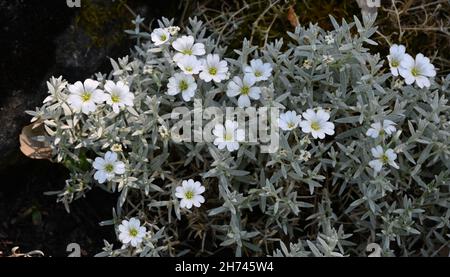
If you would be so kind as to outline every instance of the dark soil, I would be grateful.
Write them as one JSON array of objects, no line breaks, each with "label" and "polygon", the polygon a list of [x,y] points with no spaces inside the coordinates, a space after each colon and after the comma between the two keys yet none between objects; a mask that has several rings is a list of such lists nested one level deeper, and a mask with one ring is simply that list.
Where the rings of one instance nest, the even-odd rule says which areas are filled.
[{"label": "dark soil", "polygon": [[124,35],[123,29],[132,27],[130,23],[133,17],[123,4],[124,2],[134,11],[146,17],[149,23],[153,18],[177,16],[179,3],[175,0],[158,1],[132,0],[115,1],[107,0],[81,0],[82,8],[68,8],[65,0],[45,1],[0,0],[0,147],[0,252],[0,256],[9,256],[12,248],[19,245],[21,253],[37,249],[43,251],[46,256],[67,256],[66,248],[69,243],[75,242],[80,244],[83,256],[91,256],[101,251],[104,238],[115,244],[115,236],[111,227],[100,227],[98,223],[111,218],[117,197],[95,188],[87,194],[86,198],[75,201],[71,206],[71,212],[67,213],[62,204],[56,202],[56,196],[43,195],[48,191],[62,190],[69,173],[63,166],[46,161],[32,160],[22,155],[18,150],[18,136],[21,129],[31,119],[23,111],[33,109],[41,104],[47,92],[45,83],[49,77],[62,75],[70,82],[86,79],[96,72],[108,73],[111,69],[108,57],[117,58],[128,54],[133,42]]},{"label": "dark soil", "polygon": [[24,157],[19,159],[21,163],[9,167],[0,173],[1,182],[0,199],[0,251],[8,254],[12,247],[19,246],[22,252],[27,252],[36,249],[42,250],[48,256],[67,256],[66,248],[69,243],[75,242],[81,245],[82,255],[93,255],[100,252],[104,238],[113,243],[114,239],[113,229],[109,227],[99,227],[98,222],[111,218],[111,208],[115,203],[115,196],[98,189],[89,192],[86,198],[74,202],[68,214],[61,203],[56,203],[56,197],[42,194],[47,191],[53,191],[61,189],[68,174],[65,167],[45,161],[28,160]]}]

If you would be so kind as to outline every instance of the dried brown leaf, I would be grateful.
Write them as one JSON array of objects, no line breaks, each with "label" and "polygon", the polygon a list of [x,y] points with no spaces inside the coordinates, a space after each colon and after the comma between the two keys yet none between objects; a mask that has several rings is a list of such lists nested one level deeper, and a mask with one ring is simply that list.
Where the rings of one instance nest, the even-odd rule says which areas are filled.
[{"label": "dried brown leaf", "polygon": [[43,136],[47,135],[42,121],[38,121],[24,127],[23,128],[21,134],[19,135],[20,147],[21,152],[30,158],[35,159],[50,159],[52,155],[52,150],[47,143],[35,140],[35,136]]},{"label": "dried brown leaf", "polygon": [[296,14],[294,7],[291,5],[288,10],[287,14],[287,18],[290,23],[293,27],[296,27],[300,25],[298,17]]}]

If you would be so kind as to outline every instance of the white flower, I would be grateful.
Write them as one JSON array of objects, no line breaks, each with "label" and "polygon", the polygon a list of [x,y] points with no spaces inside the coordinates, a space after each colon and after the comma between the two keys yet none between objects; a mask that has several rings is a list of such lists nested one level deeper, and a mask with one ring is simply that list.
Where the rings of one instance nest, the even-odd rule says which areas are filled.
[{"label": "white flower", "polygon": [[187,56],[179,60],[177,64],[182,71],[186,74],[192,75],[193,74],[198,74],[202,68],[202,62],[198,60],[195,56]]},{"label": "white flower", "polygon": [[121,144],[113,144],[111,147],[111,151],[116,152],[122,152],[123,150],[123,148]]},{"label": "white flower", "polygon": [[72,109],[77,112],[82,112],[88,114],[96,110],[96,105],[105,101],[105,94],[99,89],[97,89],[99,82],[91,79],[84,80],[84,84],[79,81],[72,85],[68,85],[68,89],[70,93],[68,97],[67,101]]},{"label": "white flower", "polygon": [[304,133],[310,133],[314,138],[318,138],[323,139],[325,136],[325,134],[330,135],[334,135],[334,124],[328,121],[330,117],[330,114],[322,109],[318,109],[316,113],[313,109],[309,109],[301,115],[306,120],[301,121],[299,125]]},{"label": "white flower", "polygon": [[215,54],[207,54],[206,59],[202,60],[202,71],[199,76],[200,78],[206,82],[210,82],[212,80],[216,82],[220,82],[223,80],[227,79],[228,68],[227,64],[228,63],[224,60],[221,61],[219,55]]},{"label": "white flower", "polygon": [[394,83],[393,88],[398,89],[402,88],[404,84],[404,80],[403,80],[399,78],[395,79]]},{"label": "white flower", "polygon": [[188,56],[200,56],[205,54],[205,48],[204,44],[200,43],[195,43],[194,45],[194,37],[192,36],[182,36],[182,37],[175,40],[172,44],[173,48],[179,52],[174,55],[173,60],[176,62],[180,61],[183,57]]},{"label": "white flower", "polygon": [[158,46],[164,44],[170,39],[170,35],[169,31],[163,28],[156,28],[151,34],[151,39],[157,47]]},{"label": "white flower", "polygon": [[334,39],[332,34],[328,34],[330,35],[325,35],[324,39],[326,43],[326,44],[330,45],[330,44],[334,43]]},{"label": "white flower", "polygon": [[308,151],[304,150],[300,150],[299,159],[304,162],[305,162],[309,161],[311,157],[311,153]]},{"label": "white flower", "polygon": [[131,218],[129,221],[124,219],[118,227],[119,231],[119,240],[124,244],[128,244],[128,243],[135,247],[139,246],[142,242],[147,233],[145,226],[141,226],[139,219],[135,218]]},{"label": "white flower", "polygon": [[396,131],[395,124],[393,121],[389,120],[383,120],[382,122],[378,122],[371,124],[371,126],[366,133],[366,135],[373,138],[377,138],[378,136],[386,134],[388,137]]},{"label": "white flower", "polygon": [[134,94],[130,92],[129,87],[122,81],[118,81],[116,84],[112,81],[108,80],[105,85],[105,90],[109,93],[105,95],[107,104],[111,105],[115,113],[119,113],[121,108],[127,106],[133,106]]},{"label": "white flower", "polygon": [[380,172],[383,166],[383,165],[388,164],[397,169],[399,168],[397,164],[395,162],[396,157],[397,159],[397,154],[391,149],[387,149],[385,152],[382,147],[382,146],[379,145],[374,148],[371,149],[372,154],[375,159],[376,157],[376,159],[369,162],[369,166],[373,168],[375,172]]},{"label": "white flower", "polygon": [[147,74],[149,75],[153,73],[153,67],[150,65],[145,65],[143,68],[143,74]]},{"label": "white flower", "polygon": [[269,63],[263,63],[261,59],[254,59],[250,61],[250,66],[246,66],[244,70],[245,74],[248,74],[254,77],[256,81],[261,81],[266,80],[271,76],[272,68],[271,64]]},{"label": "white flower", "polygon": [[261,91],[259,87],[253,87],[256,81],[255,78],[250,75],[245,75],[243,79],[236,76],[228,83],[226,95],[229,97],[239,96],[238,101],[238,106],[242,108],[250,106],[250,98],[256,100],[260,99]]},{"label": "white flower", "polygon": [[427,78],[436,76],[436,71],[434,65],[430,63],[430,59],[424,56],[424,55],[420,53],[416,55],[415,61],[409,54],[405,54],[404,58],[401,62],[399,72],[401,76],[405,79],[406,84],[410,85],[416,82],[419,88],[428,87],[430,86],[430,80]]},{"label": "white flower", "polygon": [[213,130],[213,133],[216,137],[213,143],[219,147],[220,151],[226,147],[229,152],[235,151],[235,150],[239,149],[239,143],[245,139],[245,131],[241,129],[238,129],[238,123],[230,120],[226,120],[224,127],[222,124],[217,124]]},{"label": "white flower", "polygon": [[117,173],[119,176],[125,172],[125,164],[122,162],[117,160],[117,154],[113,152],[109,151],[105,154],[104,158],[98,157],[94,160],[93,167],[98,171],[94,175],[94,179],[98,181],[100,184],[105,182],[106,180],[111,181]]},{"label": "white flower", "polygon": [[400,45],[394,44],[390,47],[390,53],[387,57],[392,75],[394,76],[398,76],[399,72],[399,68],[402,61],[405,56],[405,53],[406,49],[404,45]]},{"label": "white flower", "polygon": [[186,101],[190,101],[192,97],[194,97],[196,89],[197,89],[197,85],[194,78],[190,75],[188,75],[184,73],[175,73],[173,77],[169,78],[168,89],[168,94],[171,95],[176,95],[180,93],[182,93],[182,98]]},{"label": "white flower", "polygon": [[176,26],[169,26],[171,27],[167,27],[166,30],[173,36],[178,35],[176,34],[180,31],[180,27]]},{"label": "white flower", "polygon": [[313,61],[309,59],[305,59],[307,60],[304,60],[302,67],[306,69],[308,69],[312,68]]},{"label": "white flower", "polygon": [[333,57],[331,56],[333,55],[323,55],[323,63],[328,64],[333,63],[335,61]]},{"label": "white flower", "polygon": [[301,120],[301,116],[296,114],[296,112],[294,111],[286,111],[288,112],[284,113],[281,114],[278,122],[279,126],[282,130],[288,131],[292,130],[297,127]]},{"label": "white flower", "polygon": [[201,194],[205,191],[205,187],[201,185],[201,183],[192,179],[187,180],[183,180],[182,185],[177,187],[176,190],[175,196],[181,199],[180,203],[180,207],[189,209],[193,206],[200,207],[205,201],[204,197]]},{"label": "white flower", "polygon": [[166,139],[170,138],[170,133],[166,126],[162,125],[158,128],[158,133],[160,134],[161,138],[165,140]]}]

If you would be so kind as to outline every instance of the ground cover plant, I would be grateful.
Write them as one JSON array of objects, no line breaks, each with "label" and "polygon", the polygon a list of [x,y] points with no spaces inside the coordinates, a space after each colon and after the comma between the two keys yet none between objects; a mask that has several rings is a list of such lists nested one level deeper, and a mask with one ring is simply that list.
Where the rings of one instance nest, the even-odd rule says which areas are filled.
[{"label": "ground cover plant", "polygon": [[[117,205],[111,207],[112,219],[100,223],[116,231],[117,241],[107,243],[99,256],[165,256],[225,254],[239,256],[366,256],[367,244],[378,243],[382,256],[425,256],[448,255],[449,227],[449,112],[447,102],[449,92],[450,76],[442,76],[429,58],[398,43],[390,45],[388,55],[381,55],[368,48],[377,44],[373,37],[376,31],[375,17],[355,18],[350,22],[328,18],[333,30],[325,30],[316,24],[299,25],[283,39],[274,39],[258,47],[245,40],[238,49],[229,49],[218,33],[208,28],[197,18],[191,18],[186,28],[175,27],[173,21],[164,18],[158,21],[159,26],[148,31],[142,30],[143,18],[134,19],[135,29],[126,32],[136,39],[136,45],[129,56],[111,61],[113,71],[70,84],[61,77],[48,80],[49,95],[42,106],[29,113],[36,125],[43,124],[47,135],[38,137],[52,148],[54,160],[65,165],[72,172],[63,189],[53,193],[69,212],[71,202],[86,195],[94,185],[117,195]],[[278,112],[266,117],[267,125],[249,116],[224,118],[227,108],[249,111],[264,108]],[[269,141],[255,141],[250,138],[252,126],[267,127]],[[181,124],[199,118],[200,127],[179,132]]]}]

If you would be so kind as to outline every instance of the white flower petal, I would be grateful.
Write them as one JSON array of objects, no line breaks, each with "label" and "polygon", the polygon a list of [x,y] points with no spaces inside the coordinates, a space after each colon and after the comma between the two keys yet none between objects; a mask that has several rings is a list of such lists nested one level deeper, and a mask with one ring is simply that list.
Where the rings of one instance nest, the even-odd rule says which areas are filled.
[{"label": "white flower petal", "polygon": [[117,153],[110,151],[109,151],[105,153],[105,161],[108,163],[114,163],[117,159]]},{"label": "white flower petal", "polygon": [[84,82],[84,87],[85,91],[94,92],[98,86],[99,84],[99,82],[91,79],[86,79]]},{"label": "white flower petal", "polygon": [[376,147],[371,149],[372,155],[376,158],[380,158],[384,153],[384,152],[383,148],[379,145],[377,146]]},{"label": "white flower petal", "polygon": [[107,174],[106,176],[105,172],[101,171],[97,171],[94,175],[94,179],[96,180],[101,184],[105,182],[107,178]]},{"label": "white flower petal", "polygon": [[83,94],[85,90],[83,84],[79,81],[76,82],[76,83],[72,85],[68,85],[68,89],[70,93],[74,94],[81,95]]},{"label": "white flower petal", "polygon": [[120,162],[116,162],[114,168],[114,172],[117,174],[121,174],[125,173],[125,165],[124,163],[119,161]]},{"label": "white flower petal", "polygon": [[369,166],[373,168],[375,172],[378,172],[382,170],[382,168],[383,164],[378,160],[373,160],[369,162]]},{"label": "white flower petal", "polygon": [[97,159],[96,157],[93,163],[93,167],[98,170],[103,169],[105,164],[105,160],[102,158],[101,157],[97,157]]},{"label": "white flower petal", "polygon": [[242,108],[249,107],[251,106],[250,98],[246,95],[241,95],[238,99],[238,106]]},{"label": "white flower petal", "polygon": [[372,128],[371,128],[367,130],[366,135],[373,138],[377,138],[379,135],[379,131],[376,130]]}]

